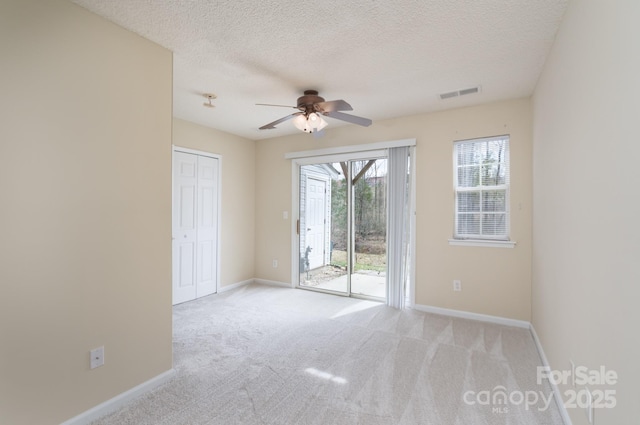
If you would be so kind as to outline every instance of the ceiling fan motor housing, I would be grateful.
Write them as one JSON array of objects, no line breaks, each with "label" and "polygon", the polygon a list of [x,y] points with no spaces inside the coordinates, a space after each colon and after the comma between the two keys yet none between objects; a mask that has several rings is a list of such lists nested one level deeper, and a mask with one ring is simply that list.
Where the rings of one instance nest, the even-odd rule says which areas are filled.
[{"label": "ceiling fan motor housing", "polygon": [[297,108],[308,113],[314,111],[314,104],[326,101],[326,100],[318,95],[318,91],[314,90],[305,90],[304,95],[298,98],[297,103]]}]

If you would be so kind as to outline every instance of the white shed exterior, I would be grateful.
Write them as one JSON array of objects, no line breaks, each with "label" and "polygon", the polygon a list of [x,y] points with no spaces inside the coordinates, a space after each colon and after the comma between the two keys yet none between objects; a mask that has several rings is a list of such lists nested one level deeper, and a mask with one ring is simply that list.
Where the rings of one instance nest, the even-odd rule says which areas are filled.
[{"label": "white shed exterior", "polygon": [[[315,164],[300,167],[300,174],[300,245],[300,273],[330,264],[331,246],[331,181],[340,175],[330,164]],[[313,198],[321,195],[309,191],[324,186],[324,199],[322,212],[309,210],[315,205],[317,209],[318,202],[308,202]],[[316,251],[320,249],[312,249],[313,244],[321,246],[322,253]],[[308,236],[310,232],[321,233],[321,235]],[[322,223],[322,230],[312,225]],[[318,244],[318,236],[323,240]],[[317,217],[320,212],[321,216]]]}]

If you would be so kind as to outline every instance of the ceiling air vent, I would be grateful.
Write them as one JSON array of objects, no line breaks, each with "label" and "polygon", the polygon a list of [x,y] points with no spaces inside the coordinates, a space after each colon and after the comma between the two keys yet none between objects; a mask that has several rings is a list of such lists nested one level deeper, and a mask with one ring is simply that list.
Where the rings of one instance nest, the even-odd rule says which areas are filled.
[{"label": "ceiling air vent", "polygon": [[440,94],[440,98],[443,100],[459,96],[459,92],[458,91],[454,91],[452,92],[444,93]]},{"label": "ceiling air vent", "polygon": [[440,94],[440,99],[443,100],[452,98],[460,96],[472,94],[477,93],[481,90],[479,86],[476,87],[468,88],[450,92]]}]

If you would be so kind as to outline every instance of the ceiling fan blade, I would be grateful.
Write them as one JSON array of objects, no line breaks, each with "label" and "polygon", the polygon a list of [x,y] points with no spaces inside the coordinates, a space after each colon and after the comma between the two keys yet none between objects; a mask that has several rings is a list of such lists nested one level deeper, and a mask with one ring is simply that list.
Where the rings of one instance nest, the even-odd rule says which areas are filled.
[{"label": "ceiling fan blade", "polygon": [[331,101],[328,101],[316,103],[314,106],[315,110],[319,112],[328,112],[345,111],[349,111],[353,110],[350,104],[343,100],[335,100]]},{"label": "ceiling fan blade", "polygon": [[365,118],[347,114],[340,112],[327,112],[329,113],[324,113],[324,115],[337,119],[355,124],[363,126],[369,126],[372,124],[372,120]]},{"label": "ceiling fan blade", "polygon": [[284,105],[271,104],[267,104],[257,103],[256,106],[266,106],[283,107],[297,109],[298,109],[296,106]]},{"label": "ceiling fan blade", "polygon": [[302,114],[302,112],[298,112],[293,114],[289,115],[277,120],[263,126],[259,128],[260,130],[271,129],[275,129],[275,126],[281,123],[290,119],[294,118],[294,117]]}]

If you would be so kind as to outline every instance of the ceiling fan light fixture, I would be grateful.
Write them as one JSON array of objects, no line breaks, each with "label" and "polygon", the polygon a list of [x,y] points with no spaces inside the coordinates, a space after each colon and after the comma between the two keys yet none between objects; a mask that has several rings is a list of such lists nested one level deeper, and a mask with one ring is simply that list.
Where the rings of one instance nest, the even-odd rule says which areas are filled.
[{"label": "ceiling fan light fixture", "polygon": [[315,124],[315,131],[320,131],[324,129],[328,124],[322,117],[323,116],[318,116],[318,118]]},{"label": "ceiling fan light fixture", "polygon": [[295,127],[302,131],[306,131],[305,128],[307,125],[307,119],[304,114],[299,114],[301,115],[297,115],[293,120],[293,123]]},{"label": "ceiling fan light fixture", "polygon": [[319,131],[326,127],[328,124],[321,116],[315,113],[311,113],[307,115],[302,114],[298,115],[293,119],[293,123],[296,128],[307,133],[311,133]]},{"label": "ceiling fan light fixture", "polygon": [[308,116],[307,122],[312,131],[320,131],[325,128],[328,124],[322,117],[322,116],[312,112]]}]

